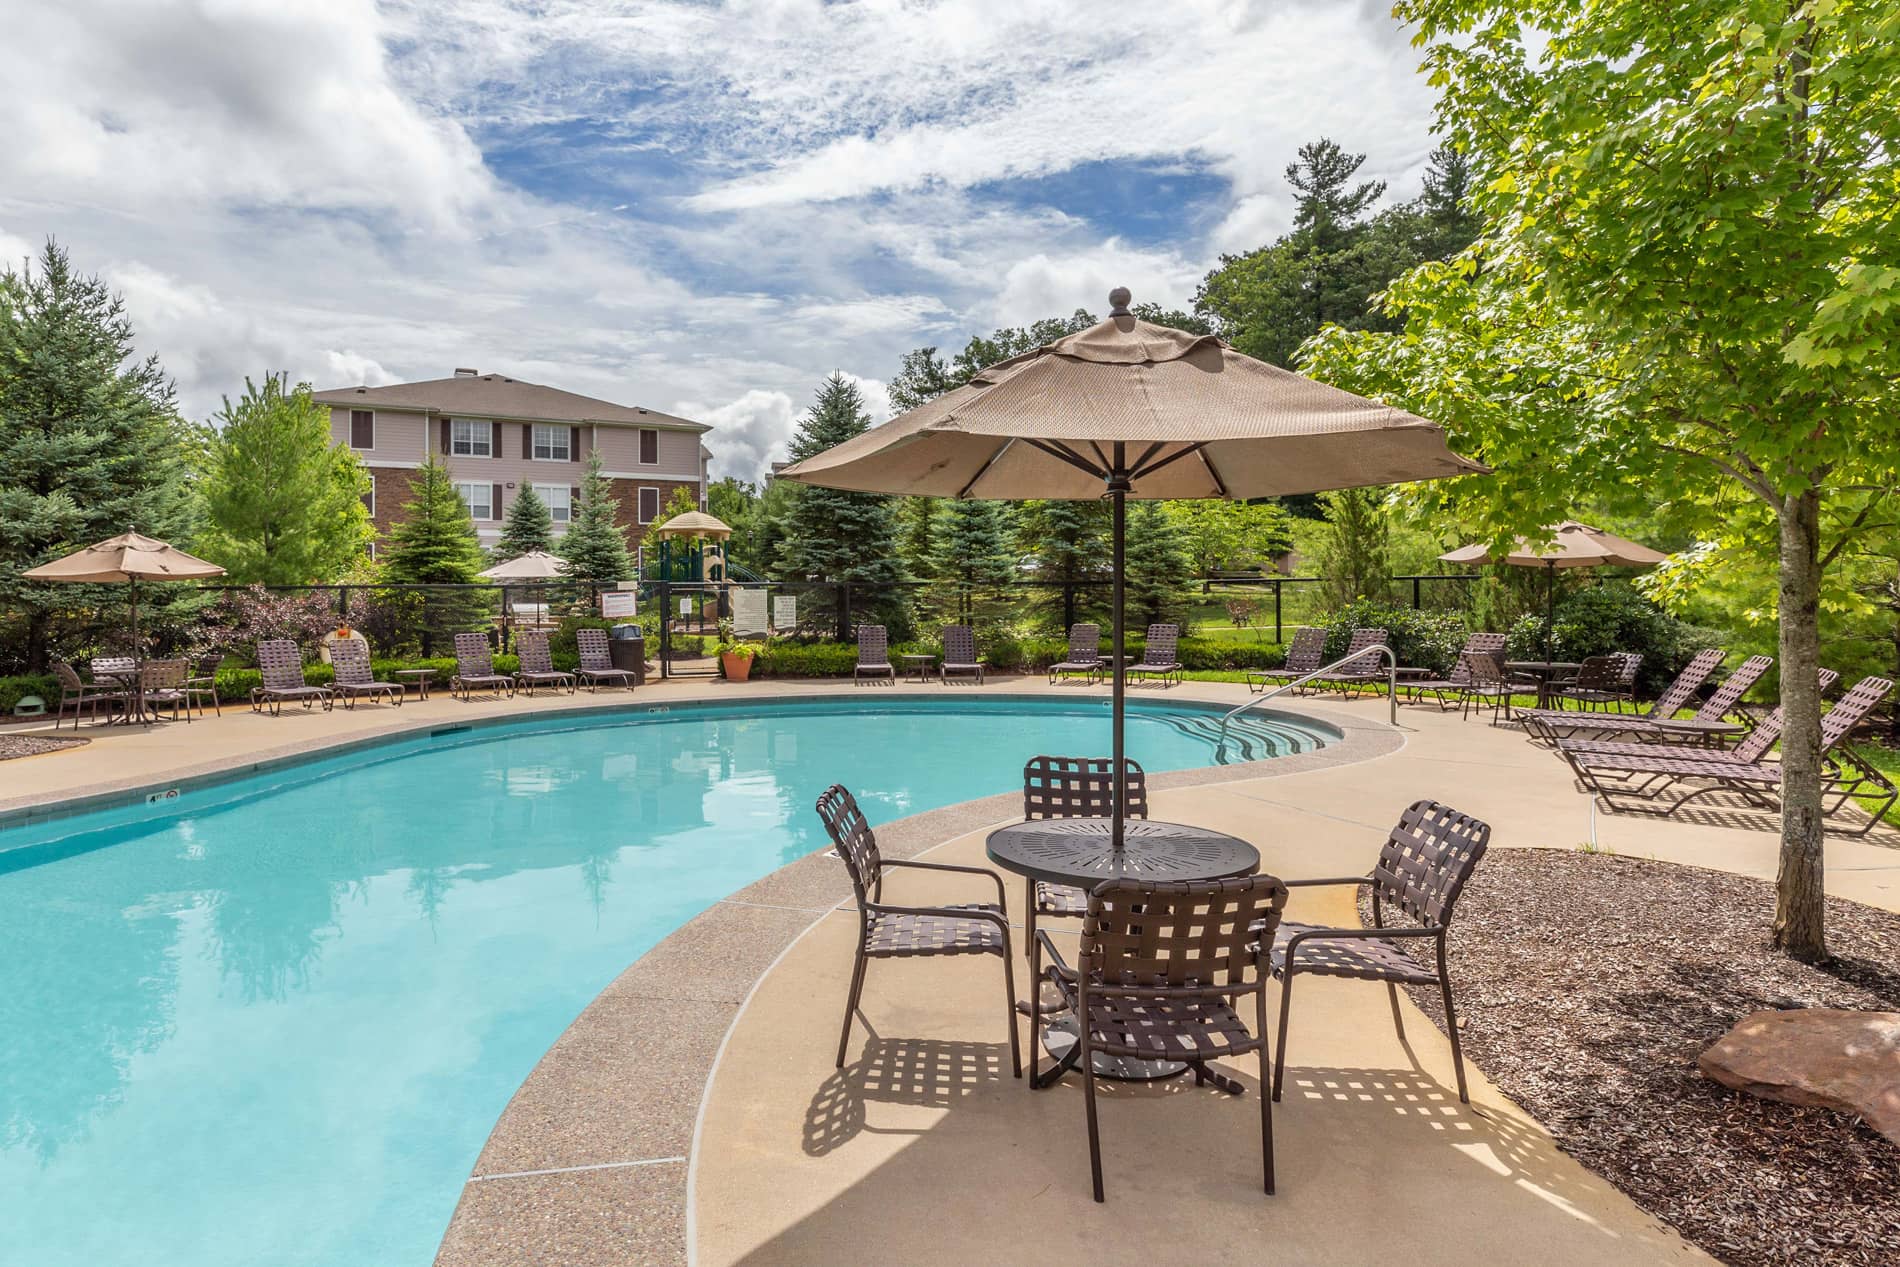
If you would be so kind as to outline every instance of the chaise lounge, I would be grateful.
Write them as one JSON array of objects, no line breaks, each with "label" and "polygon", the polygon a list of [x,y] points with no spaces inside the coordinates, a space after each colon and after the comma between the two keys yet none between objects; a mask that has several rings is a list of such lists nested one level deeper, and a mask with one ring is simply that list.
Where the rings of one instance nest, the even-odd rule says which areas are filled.
[{"label": "chaise lounge", "polygon": [[329,647],[333,674],[332,689],[344,698],[346,709],[352,710],[358,696],[368,697],[373,701],[386,696],[399,708],[404,701],[404,688],[399,684],[375,680],[366,645],[352,638],[336,640]]},{"label": "chaise lounge", "polygon": [[319,702],[326,712],[333,707],[333,692],[328,688],[306,684],[304,679],[302,654],[296,643],[286,638],[260,641],[256,648],[261,684],[251,690],[250,697],[253,712],[261,712],[267,707],[273,715],[281,715],[282,705],[288,701],[298,702],[306,710]]},{"label": "chaise lounge", "polygon": [[473,693],[479,688],[499,698],[505,693],[511,699],[516,689],[515,678],[495,672],[491,648],[483,634],[469,632],[454,634],[455,655],[457,667],[450,683],[452,696],[459,691],[465,702],[472,702]]}]

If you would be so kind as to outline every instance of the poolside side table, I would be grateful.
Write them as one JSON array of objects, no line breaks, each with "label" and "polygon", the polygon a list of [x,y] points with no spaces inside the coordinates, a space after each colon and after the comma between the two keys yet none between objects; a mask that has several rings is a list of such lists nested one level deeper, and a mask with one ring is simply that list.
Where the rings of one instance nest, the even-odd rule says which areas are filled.
[{"label": "poolside side table", "polygon": [[[1156,882],[1206,881],[1255,874],[1261,862],[1257,848],[1236,837],[1200,826],[1134,818],[1125,822],[1125,847],[1119,854],[1110,847],[1111,820],[1091,817],[1037,820],[1007,825],[991,832],[985,845],[988,858],[1000,868],[1025,877],[1025,901],[1034,904],[1036,882],[1042,881],[1090,890],[1105,881],[1123,877]],[[1075,1064],[1079,1047],[1075,1017],[1067,1012],[1051,1015],[1033,1002],[1041,994],[1039,945],[1030,941],[1031,1001],[1018,1009],[1043,1019],[1042,1039],[1045,1050],[1059,1062],[1053,1070],[1032,1082],[1038,1087],[1050,1084]],[[1143,1081],[1176,1076],[1189,1068],[1184,1062],[1147,1061],[1097,1054],[1094,1059],[1096,1075],[1128,1081]]]},{"label": "poolside side table", "polygon": [[928,673],[935,665],[938,656],[927,653],[904,653],[899,656],[905,665],[906,680],[922,684],[928,683]]},{"label": "poolside side table", "polygon": [[436,670],[430,669],[405,669],[392,671],[392,676],[401,679],[408,679],[400,684],[406,687],[412,684],[417,688],[419,701],[427,701],[429,693],[429,684]]}]

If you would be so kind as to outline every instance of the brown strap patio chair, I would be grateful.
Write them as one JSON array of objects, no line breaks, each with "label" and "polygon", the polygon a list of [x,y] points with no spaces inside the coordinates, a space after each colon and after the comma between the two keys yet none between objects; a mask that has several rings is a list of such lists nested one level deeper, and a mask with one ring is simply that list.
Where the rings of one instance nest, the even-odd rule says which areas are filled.
[{"label": "brown strap patio chair", "polygon": [[[1287,881],[1289,888],[1339,885],[1370,886],[1373,927],[1344,928],[1285,922],[1272,939],[1271,972],[1282,981],[1273,1100],[1281,1097],[1285,1069],[1288,1022],[1294,977],[1303,974],[1386,982],[1399,1038],[1405,1039],[1397,989],[1398,984],[1437,985],[1440,990],[1460,1101],[1469,1103],[1461,1045],[1447,966],[1447,936],[1456,902],[1487,847],[1491,829],[1486,823],[1427,798],[1409,806],[1391,831],[1369,876]],[[1423,962],[1405,949],[1410,943],[1433,942],[1435,966]],[[1388,926],[1389,912],[1410,923]]]},{"label": "brown strap patio chair", "polygon": [[254,712],[268,708],[273,715],[281,715],[282,704],[287,701],[299,702],[306,710],[319,702],[326,712],[333,707],[333,693],[327,688],[305,683],[302,653],[295,642],[287,639],[260,640],[255,649],[262,683],[251,691],[251,704]]},{"label": "brown strap patio chair", "polygon": [[1501,658],[1506,648],[1507,635],[1480,631],[1470,634],[1448,674],[1442,678],[1414,678],[1400,681],[1401,688],[1407,692],[1410,702],[1420,702],[1427,693],[1431,694],[1442,711],[1461,705],[1463,689],[1470,683],[1470,670],[1463,657],[1467,653],[1485,654]]},{"label": "brown strap patio chair", "polygon": [[1326,630],[1320,626],[1304,626],[1297,630],[1293,640],[1288,646],[1283,668],[1247,670],[1243,678],[1251,691],[1263,691],[1275,683],[1290,682],[1322,668]]},{"label": "brown strap patio chair", "polygon": [[589,687],[590,691],[597,691],[600,683],[618,683],[630,689],[635,685],[636,677],[634,672],[613,667],[606,631],[598,628],[582,628],[575,630],[579,663],[577,674]]},{"label": "brown strap patio chair", "polygon": [[1325,686],[1354,696],[1369,685],[1376,694],[1377,686],[1388,679],[1384,662],[1375,650],[1389,645],[1389,632],[1381,628],[1355,628],[1352,632],[1343,662],[1323,680]]},{"label": "brown strap patio chair", "polygon": [[1459,691],[1462,719],[1468,720],[1474,707],[1480,707],[1489,700],[1493,711],[1492,725],[1496,726],[1501,718],[1508,721],[1512,715],[1512,700],[1517,688],[1505,671],[1501,653],[1468,651],[1459,654],[1466,681]]},{"label": "brown strap patio chair", "polygon": [[557,669],[552,664],[548,633],[537,631],[523,631],[516,637],[516,647],[519,663],[516,681],[532,696],[536,687],[543,685],[558,687],[565,685],[571,695],[577,688],[575,676]]},{"label": "brown strap patio chair", "polygon": [[1093,684],[1105,671],[1107,666],[1100,652],[1100,626],[1094,623],[1077,623],[1069,629],[1066,659],[1049,666],[1049,680],[1052,685],[1062,676],[1080,674],[1085,676],[1088,683]]},{"label": "brown strap patio chair", "polygon": [[1178,659],[1179,626],[1171,623],[1159,623],[1148,626],[1142,660],[1128,667],[1126,676],[1131,679],[1138,675],[1148,678],[1158,678],[1165,683],[1178,684],[1182,679],[1183,667]]},{"label": "brown strap patio chair", "polygon": [[[835,1065],[842,1068],[869,960],[954,956],[974,954],[997,955],[1002,959],[1013,1076],[1022,1077],[1015,1013],[1012,952],[1001,876],[983,868],[882,858],[873,832],[849,790],[835,783],[817,800],[816,809],[850,877],[859,915],[859,928],[852,976]],[[894,868],[985,877],[995,885],[997,902],[934,906],[906,906],[884,902],[882,888],[885,872]]]},{"label": "brown strap patio chair", "polygon": [[862,624],[857,627],[858,656],[853,675],[854,683],[867,677],[874,680],[883,676],[895,684],[895,669],[889,658],[888,633],[886,626],[879,624]]},{"label": "brown strap patio chair", "polygon": [[[1266,1092],[1272,1060],[1266,1025],[1266,969],[1262,951],[1275,937],[1288,895],[1287,887],[1274,876],[1258,875],[1221,881],[1159,884],[1126,879],[1105,881],[1091,893],[1076,965],[1071,969],[1046,931],[1036,935],[1049,960],[1048,976],[1076,1016],[1079,1041],[1047,1079],[1040,1076],[1033,1086],[1050,1086],[1067,1066],[1079,1066],[1083,1075],[1094,1201],[1105,1201],[1096,1101],[1095,1054],[1149,1061],[1182,1061],[1194,1071],[1197,1085],[1210,1082],[1233,1095],[1245,1092],[1240,1083],[1209,1070],[1209,1063],[1258,1052],[1263,1188],[1269,1196],[1275,1191],[1271,1098]],[[1253,999],[1251,1030],[1240,1009],[1247,995]]]},{"label": "brown strap patio chair", "polygon": [[82,713],[89,713],[96,724],[101,707],[107,710],[109,722],[111,712],[124,707],[127,697],[125,690],[113,680],[108,680],[109,684],[90,685],[84,682],[71,664],[65,661],[53,661],[53,669],[62,692],[55,714],[55,730],[69,709],[73,712],[75,732],[77,731]]},{"label": "brown strap patio chair", "polygon": [[1607,711],[1623,698],[1620,686],[1624,662],[1616,655],[1586,656],[1572,681],[1552,691],[1556,708],[1561,709],[1567,701],[1573,703],[1579,711],[1590,710]]},{"label": "brown strap patio chair", "polygon": [[218,695],[216,675],[223,662],[224,656],[222,650],[211,650],[192,657],[190,674],[187,678],[184,687],[188,699],[196,703],[202,717],[205,703],[209,701],[216,713],[221,717],[221,702]]},{"label": "brown strap patio chair", "polygon": [[465,632],[454,634],[454,645],[457,667],[450,683],[452,697],[459,689],[465,702],[471,702],[475,690],[480,689],[499,698],[505,693],[509,698],[515,694],[516,683],[513,677],[495,672],[492,651],[486,636],[479,633]]},{"label": "brown strap patio chair", "polygon": [[191,721],[189,696],[184,688],[191,668],[187,659],[148,660],[141,669],[139,697],[143,707],[155,717],[159,709],[169,706],[174,722],[182,714],[187,724]]},{"label": "brown strap patio chair", "polygon": [[[1768,756],[1779,738],[1784,721],[1778,706],[1731,750],[1715,749],[1681,751],[1673,754],[1687,760],[1706,760],[1756,762]],[[1671,755],[1669,751],[1652,742],[1622,740],[1562,739],[1556,745],[1558,752],[1568,760],[1583,757],[1646,757]],[[1818,671],[1818,690],[1824,694],[1838,679],[1839,673],[1821,667]]]},{"label": "brown strap patio chair", "polygon": [[978,685],[983,683],[985,666],[977,653],[973,630],[968,625],[948,625],[942,630],[943,658],[940,664],[940,682],[946,683],[951,675],[973,675]]},{"label": "brown strap patio chair", "polygon": [[[1697,653],[1643,715],[1599,714],[1594,720],[1579,710],[1533,708],[1518,710],[1516,717],[1533,736],[1546,742],[1583,733],[1657,733],[1656,722],[1673,720],[1676,713],[1688,703],[1723,660],[1725,652],[1719,649],[1706,649]],[[1758,660],[1765,662],[1739,688],[1744,692],[1772,661],[1767,657],[1757,657],[1744,664],[1732,678],[1741,674]]]},{"label": "brown strap patio chair", "polygon": [[400,684],[375,680],[366,644],[351,638],[338,640],[330,644],[330,654],[333,671],[332,689],[345,700],[346,708],[353,710],[357,696],[366,696],[372,699],[387,695],[399,708],[403,703],[405,692]]}]

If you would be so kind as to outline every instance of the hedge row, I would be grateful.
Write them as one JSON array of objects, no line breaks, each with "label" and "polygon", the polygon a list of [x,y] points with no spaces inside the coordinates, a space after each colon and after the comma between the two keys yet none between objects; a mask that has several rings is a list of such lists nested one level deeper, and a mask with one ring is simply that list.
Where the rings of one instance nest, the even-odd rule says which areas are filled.
[{"label": "hedge row", "polygon": [[[857,662],[857,647],[852,643],[775,641],[767,644],[754,661],[754,674],[784,677],[850,677]],[[1284,646],[1268,643],[1245,643],[1187,638],[1180,641],[1177,655],[1186,670],[1215,671],[1279,667],[1284,661]],[[979,644],[979,653],[989,667],[1002,671],[1040,671],[1066,658],[1067,644],[1058,638],[1021,640],[997,638]],[[941,644],[920,642],[893,645],[891,652],[894,664],[903,653],[941,655]],[[1126,639],[1128,653],[1138,657],[1145,651],[1143,638]]]}]

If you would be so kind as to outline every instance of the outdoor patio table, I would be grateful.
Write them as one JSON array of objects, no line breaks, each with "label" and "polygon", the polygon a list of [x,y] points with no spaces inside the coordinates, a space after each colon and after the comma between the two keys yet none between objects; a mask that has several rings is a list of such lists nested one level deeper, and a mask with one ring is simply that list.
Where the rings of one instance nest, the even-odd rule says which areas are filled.
[{"label": "outdoor patio table", "polygon": [[[95,684],[104,681],[116,687],[124,693],[124,702],[117,718],[108,718],[107,725],[130,725],[142,723],[147,717],[139,672],[135,670],[110,670],[100,669],[93,672]],[[156,712],[151,715],[156,720]]]},{"label": "outdoor patio table", "polygon": [[[1110,846],[1110,819],[1085,817],[1027,821],[998,828],[987,837],[986,854],[995,865],[1027,879],[1027,901],[1034,901],[1034,883],[1042,881],[1090,890],[1107,880],[1124,877],[1153,882],[1203,881],[1250,875],[1259,870],[1259,851],[1242,839],[1211,829],[1156,820],[1132,819],[1125,822],[1125,847],[1118,855]],[[1182,1062],[1144,1061],[1098,1054],[1094,1062],[1097,1075],[1122,1080],[1150,1080],[1175,1076],[1188,1069]],[[1077,1036],[1074,1016],[1064,1013],[1053,1017],[1045,1012],[1042,1039],[1046,1051],[1060,1063],[1038,1083],[1045,1084],[1073,1065]],[[1032,982],[1032,992],[1040,992],[1040,982]],[[1026,1013],[1033,1011],[1026,1003],[1018,1008]]]},{"label": "outdoor patio table", "polygon": [[907,653],[900,656],[906,666],[906,680],[921,683],[928,682],[927,673],[935,665],[937,658],[934,654],[924,653]]},{"label": "outdoor patio table", "polygon": [[402,684],[405,688],[412,684],[417,688],[419,700],[427,701],[429,685],[435,670],[426,669],[405,669],[393,671],[392,676],[401,679],[410,679]]},{"label": "outdoor patio table", "polygon": [[1552,699],[1551,687],[1574,676],[1581,667],[1577,662],[1543,661],[1506,661],[1504,667],[1509,672],[1537,677],[1537,708],[1550,708]]}]

